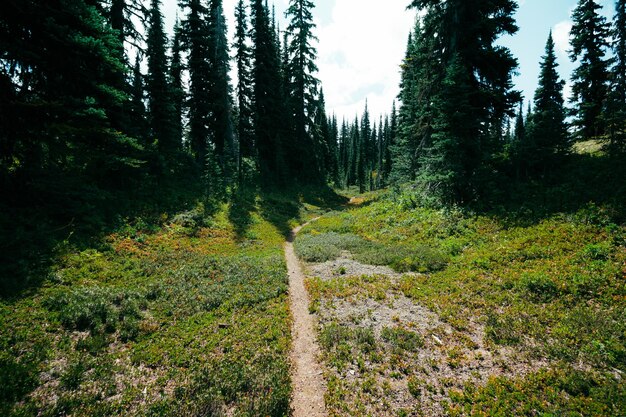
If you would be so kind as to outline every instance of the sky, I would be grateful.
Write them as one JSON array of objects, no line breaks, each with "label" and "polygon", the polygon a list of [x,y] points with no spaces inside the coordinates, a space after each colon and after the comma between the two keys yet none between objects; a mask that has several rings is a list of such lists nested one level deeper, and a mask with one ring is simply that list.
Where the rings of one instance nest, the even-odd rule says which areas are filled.
[{"label": "sky", "polygon": [[[414,25],[416,10],[407,10],[408,0],[317,0],[314,12],[316,27],[319,77],[324,89],[327,111],[336,114],[339,119],[352,120],[363,112],[366,100],[371,114],[375,116],[390,113],[393,101],[399,93],[400,66],[405,53],[408,36]],[[570,15],[576,4],[577,0],[519,0],[519,7],[515,17],[520,29],[516,35],[504,37],[497,42],[510,48],[519,61],[518,75],[513,78],[517,89],[521,90],[526,100],[531,100],[537,85],[539,66],[549,31],[553,31],[562,78],[568,81],[564,92],[567,98],[571,90],[569,79],[575,64],[570,61],[567,54],[571,21]],[[166,18],[166,28],[172,29],[177,13],[177,0],[163,0],[163,12]],[[237,0],[223,0],[225,13],[230,34],[234,29],[234,11]],[[285,27],[283,13],[288,4],[288,0],[274,0],[277,16],[282,19],[281,27]],[[595,0],[604,7],[602,12],[609,18],[613,15],[613,0]]]}]

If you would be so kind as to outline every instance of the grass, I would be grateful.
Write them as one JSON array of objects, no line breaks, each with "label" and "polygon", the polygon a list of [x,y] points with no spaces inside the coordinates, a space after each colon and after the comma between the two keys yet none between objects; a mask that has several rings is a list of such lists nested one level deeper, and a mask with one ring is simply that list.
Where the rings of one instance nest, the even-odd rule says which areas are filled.
[{"label": "grass", "polygon": [[[339,299],[383,299],[388,291],[398,291],[418,304],[426,307],[453,329],[455,338],[462,341],[465,334],[481,329],[485,346],[493,352],[509,349],[542,366],[528,369],[523,376],[494,376],[487,381],[472,379],[460,385],[455,381],[442,385],[447,402],[443,403],[447,415],[495,416],[524,415],[613,416],[626,414],[625,378],[626,364],[626,227],[611,216],[612,208],[590,204],[574,211],[541,215],[517,213],[507,216],[486,213],[478,214],[458,209],[435,209],[420,207],[407,192],[391,192],[364,197],[363,204],[346,211],[330,213],[304,229],[297,243],[304,258],[317,261],[314,247],[327,240],[340,250],[350,250],[356,259],[369,263],[381,262],[401,272],[418,270],[423,274],[405,275],[393,284],[378,278],[370,282],[364,277],[340,277],[329,281],[309,280],[315,310]],[[335,415],[368,415],[367,399],[347,395],[355,388],[350,380],[340,378],[329,382],[328,402]],[[341,372],[359,363],[354,336],[344,332],[335,344],[322,343],[328,363]],[[420,348],[420,338],[391,334],[389,329],[380,342],[388,346],[372,358],[393,363],[393,346]],[[419,397],[420,370],[413,367],[403,368],[401,358],[395,358],[395,369],[410,374],[409,391]],[[452,369],[463,367],[467,360],[465,350],[450,348],[447,365]],[[395,252],[416,255],[418,267],[398,268]],[[423,247],[445,261],[432,268],[424,260]],[[322,325],[322,339],[338,329]],[[346,241],[359,243],[348,248]],[[514,364],[504,362],[500,364],[505,368]],[[466,336],[468,347],[474,343]],[[375,365],[369,372],[377,373]]]},{"label": "grass", "polygon": [[278,193],[258,195],[251,192],[236,196],[233,202],[209,211],[202,206],[171,216],[163,214],[159,223],[135,217],[88,247],[66,242],[59,245],[47,275],[39,278],[40,286],[0,300],[0,415],[6,416],[221,415],[227,412],[240,416],[288,416],[291,387],[289,376],[290,320],[287,295],[287,275],[282,250],[285,235],[290,228],[323,212],[324,200]]}]

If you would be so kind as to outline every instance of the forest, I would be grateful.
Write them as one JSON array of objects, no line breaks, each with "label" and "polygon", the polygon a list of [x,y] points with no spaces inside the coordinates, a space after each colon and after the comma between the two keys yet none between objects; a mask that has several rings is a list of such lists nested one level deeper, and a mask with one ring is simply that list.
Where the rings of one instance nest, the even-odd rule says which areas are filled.
[{"label": "forest", "polygon": [[[626,410],[626,0],[615,0],[610,19],[597,0],[578,0],[572,12],[568,54],[576,69],[565,80],[560,73],[553,31],[545,27],[545,50],[536,60],[540,73],[534,97],[524,97],[513,82],[520,62],[500,40],[518,33],[516,0],[407,0],[402,4],[416,15],[400,70],[399,94],[386,114],[373,114],[367,104],[355,119],[341,119],[327,106],[318,67],[315,0],[289,0],[284,11],[263,0],[237,0],[233,22],[227,21],[223,0],[179,0],[175,27],[166,27],[162,0],[4,0],[0,9],[0,381],[0,414],[10,416],[174,415],[197,416],[510,416],[619,416]],[[302,414],[294,359],[300,317],[294,314],[292,272],[283,250],[293,243],[302,273],[317,354],[323,410]],[[291,229],[305,225],[297,239]]]}]

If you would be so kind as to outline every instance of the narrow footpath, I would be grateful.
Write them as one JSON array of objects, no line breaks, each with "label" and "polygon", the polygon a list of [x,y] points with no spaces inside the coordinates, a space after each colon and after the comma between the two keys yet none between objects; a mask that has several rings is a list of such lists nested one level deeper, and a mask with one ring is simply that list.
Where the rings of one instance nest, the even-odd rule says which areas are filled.
[{"label": "narrow footpath", "polygon": [[291,355],[293,392],[292,403],[293,417],[323,417],[327,416],[324,399],[325,385],[322,373],[322,369],[318,361],[320,351],[317,343],[313,317],[309,312],[309,297],[304,284],[304,275],[299,262],[295,254],[293,243],[297,234],[303,226],[300,226],[292,231],[290,236],[285,244],[285,254],[289,276],[289,283],[290,303],[293,320],[292,330],[293,344]]}]

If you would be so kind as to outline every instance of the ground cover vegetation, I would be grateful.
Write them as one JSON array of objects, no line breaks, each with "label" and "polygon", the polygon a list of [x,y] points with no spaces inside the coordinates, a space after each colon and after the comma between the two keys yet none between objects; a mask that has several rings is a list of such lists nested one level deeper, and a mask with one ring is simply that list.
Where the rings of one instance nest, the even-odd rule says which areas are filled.
[{"label": "ground cover vegetation", "polygon": [[[320,316],[320,343],[327,368],[328,389],[327,402],[331,415],[585,415],[610,416],[624,414],[624,355],[626,351],[624,316],[626,288],[624,274],[626,228],[611,206],[584,205],[569,211],[533,214],[524,207],[516,212],[480,212],[457,208],[429,208],[419,202],[419,193],[414,190],[398,190],[366,196],[363,205],[345,211],[328,214],[305,228],[296,241],[296,249],[312,265],[325,264],[329,268],[310,267],[308,286],[312,296],[312,310]],[[339,257],[348,257],[352,262],[389,265],[396,271],[358,272],[351,273],[345,262],[332,263]],[[438,254],[437,268],[424,268],[414,259],[429,259],[433,252]],[[402,260],[399,265],[420,265],[416,268],[398,268],[398,255]],[[331,250],[318,246],[319,241],[329,241]],[[362,259],[364,249],[377,252]]]},{"label": "ground cover vegetation", "polygon": [[288,415],[291,386],[289,374],[290,320],[287,298],[287,276],[282,249],[286,231],[320,212],[320,200],[297,203],[298,197],[278,194],[257,198],[257,193],[249,193],[209,213],[203,205],[159,221],[135,219],[87,248],[67,243],[56,259],[45,284],[24,294],[3,299],[0,305],[0,384],[1,388],[0,411],[1,415],[219,415]]}]

